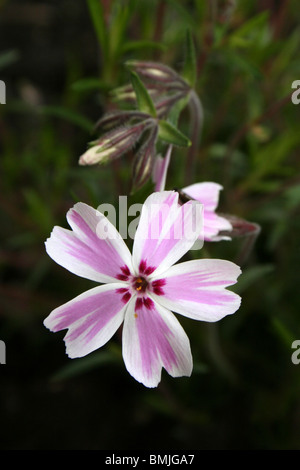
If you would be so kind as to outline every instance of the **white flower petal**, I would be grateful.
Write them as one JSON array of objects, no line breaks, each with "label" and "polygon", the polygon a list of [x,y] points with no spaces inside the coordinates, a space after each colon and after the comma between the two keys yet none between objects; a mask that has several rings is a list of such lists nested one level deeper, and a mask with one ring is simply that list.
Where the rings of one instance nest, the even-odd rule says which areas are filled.
[{"label": "white flower petal", "polygon": [[99,348],[109,341],[123,321],[125,311],[127,307],[128,297],[124,297],[124,283],[113,283],[96,287],[80,295],[68,302],[52,311],[50,315],[44,320],[44,325],[53,332],[69,329],[64,339],[66,346],[66,351],[69,357],[74,358],[84,356]]},{"label": "white flower petal", "polygon": [[192,371],[192,358],[190,348],[189,339],[175,316],[168,310],[148,298],[145,302],[138,306],[135,299],[129,302],[125,317],[123,331],[123,356],[126,367],[129,373],[138,381],[149,387],[156,387],[161,379],[161,370],[163,366],[172,377],[186,376],[190,376]]},{"label": "white flower petal", "polygon": [[230,240],[230,237],[226,236],[219,236],[220,231],[232,231],[232,226],[228,220],[215,213],[219,200],[219,193],[223,188],[220,184],[212,182],[204,182],[202,183],[196,183],[184,188],[181,190],[191,197],[202,203],[204,207],[203,212],[203,224],[204,240],[211,241]]},{"label": "white flower petal", "polygon": [[219,320],[228,314],[232,314],[239,308],[241,300],[238,295],[225,288],[234,284],[241,271],[237,265],[227,260],[209,259],[202,259],[177,264],[164,273],[163,278],[160,282],[160,295],[152,295],[161,305],[172,311],[193,319],[211,322]]},{"label": "white flower petal", "polygon": [[218,205],[219,199],[219,193],[223,188],[220,184],[213,182],[203,182],[199,183],[196,183],[186,187],[181,190],[191,197],[199,201],[204,204],[206,210],[210,211],[214,211]]},{"label": "white flower petal", "polygon": [[194,244],[201,232],[203,219],[202,216],[202,205],[195,201],[191,201],[181,206],[178,203],[178,193],[174,191],[155,192],[148,197],[143,206],[138,227],[136,233],[133,248],[133,261],[136,272],[138,272],[141,263],[153,268],[155,275],[163,272],[182,257]]},{"label": "white flower petal", "polygon": [[45,244],[46,250],[50,257],[60,265],[77,275],[100,283],[107,282],[111,282],[121,278],[122,274],[122,268],[126,267],[130,270],[132,269],[131,260],[131,255],[126,245],[116,229],[102,213],[83,203],[78,203],[67,213],[67,219],[73,231],[68,230],[60,227],[54,227],[50,237]]}]

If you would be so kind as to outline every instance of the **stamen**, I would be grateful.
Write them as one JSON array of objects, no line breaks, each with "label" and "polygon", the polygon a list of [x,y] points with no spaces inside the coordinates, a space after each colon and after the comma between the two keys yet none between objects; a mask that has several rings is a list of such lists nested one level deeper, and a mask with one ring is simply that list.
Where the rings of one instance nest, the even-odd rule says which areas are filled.
[{"label": "stamen", "polygon": [[136,277],[134,281],[134,288],[139,292],[144,292],[146,289],[148,285],[148,283],[146,279],[142,277]]}]

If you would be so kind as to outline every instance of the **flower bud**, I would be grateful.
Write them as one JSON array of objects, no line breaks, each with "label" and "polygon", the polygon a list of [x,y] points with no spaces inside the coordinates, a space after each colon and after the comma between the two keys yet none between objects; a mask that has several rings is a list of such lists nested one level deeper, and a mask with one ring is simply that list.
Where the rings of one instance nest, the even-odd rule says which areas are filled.
[{"label": "flower bud", "polygon": [[145,184],[151,175],[153,168],[155,153],[155,146],[158,134],[158,127],[153,127],[148,138],[147,139],[136,156],[133,164],[132,175],[132,183],[133,189],[137,190]]},{"label": "flower bud", "polygon": [[107,132],[126,123],[127,125],[136,123],[135,121],[147,120],[148,116],[147,114],[137,111],[123,111],[121,112],[112,112],[106,114],[98,120],[96,124],[94,130],[99,129],[104,132]]},{"label": "flower bud", "polygon": [[111,161],[119,157],[130,150],[138,141],[146,127],[148,121],[143,121],[143,122],[133,126],[126,126],[118,128],[110,132],[105,134],[92,144],[96,144],[89,149],[80,157],[79,162],[80,165],[93,165],[99,163],[104,163],[109,160]]},{"label": "flower bud", "polygon": [[163,64],[155,62],[147,61],[137,61],[133,60],[127,62],[126,65],[130,68],[134,69],[138,74],[144,78],[151,80],[165,83],[176,82],[182,85],[187,86],[186,82],[171,68]]}]

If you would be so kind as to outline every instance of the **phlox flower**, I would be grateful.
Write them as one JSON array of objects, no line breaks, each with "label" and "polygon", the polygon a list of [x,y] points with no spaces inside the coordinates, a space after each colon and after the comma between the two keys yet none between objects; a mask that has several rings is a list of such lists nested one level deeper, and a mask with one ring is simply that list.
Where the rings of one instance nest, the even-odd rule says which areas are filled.
[{"label": "phlox flower", "polygon": [[[190,201],[183,205],[178,205],[178,193],[174,191],[164,191],[151,194],[144,203],[134,240],[132,254],[116,229],[102,213],[83,203],[78,203],[66,214],[71,230],[55,226],[46,243],[46,251],[55,262],[77,275],[102,284],[93,288],[54,310],[44,321],[44,325],[53,332],[68,329],[64,338],[67,353],[70,358],[82,357],[101,347],[109,341],[123,323],[122,352],[125,365],[129,373],[138,381],[148,387],[156,387],[160,381],[162,367],[173,377],[190,376],[192,371],[192,355],[188,337],[173,312],[197,320],[212,322],[234,313],[240,306],[240,296],[225,288],[235,283],[240,271],[238,266],[228,260],[210,259],[193,260],[175,264],[193,245],[198,237],[201,229],[192,224],[196,202]],[[183,225],[183,236],[178,236]]]},{"label": "phlox flower", "polygon": [[220,184],[213,182],[199,182],[183,188],[182,192],[197,201],[201,202],[203,205],[203,232],[204,240],[214,242],[212,241],[230,240],[229,236],[220,234],[221,231],[231,232],[233,228],[229,220],[217,214],[216,211],[219,201],[219,196],[220,192],[223,188]]}]

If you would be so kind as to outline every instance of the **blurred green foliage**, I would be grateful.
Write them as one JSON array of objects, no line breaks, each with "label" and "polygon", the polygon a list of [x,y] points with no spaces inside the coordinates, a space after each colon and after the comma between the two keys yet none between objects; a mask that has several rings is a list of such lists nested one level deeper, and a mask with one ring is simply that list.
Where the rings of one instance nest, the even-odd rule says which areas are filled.
[{"label": "blurred green foliage", "polygon": [[[42,449],[57,448],[92,449],[300,449],[300,367],[291,362],[291,342],[300,338],[299,272],[300,256],[299,246],[300,212],[299,107],[291,102],[292,82],[300,77],[300,12],[297,0],[251,2],[222,0],[163,0],[31,2],[11,1],[0,2],[0,77],[7,85],[7,104],[0,107],[0,202],[1,224],[0,270],[1,276],[0,337],[7,345],[7,364],[0,369],[1,447],[7,449]],[[258,223],[262,230],[242,267],[243,273],[235,289],[243,298],[239,312],[215,324],[196,323],[182,317],[180,321],[190,338],[195,370],[191,378],[173,379],[164,373],[159,388],[150,391],[134,381],[125,370],[120,353],[118,336],[108,345],[86,358],[70,361],[64,354],[63,334],[50,334],[41,324],[51,310],[93,286],[90,282],[77,278],[55,264],[45,253],[44,244],[54,225],[66,226],[65,213],[78,199],[96,207],[104,202],[118,204],[118,196],[128,194],[131,160],[130,154],[111,165],[99,167],[78,167],[78,159],[93,135],[94,124],[106,111],[117,109],[109,91],[130,81],[130,76],[124,64],[127,60],[155,60],[182,71],[187,28],[195,44],[197,76],[194,87],[203,105],[204,123],[197,149],[193,181],[216,181],[224,186],[219,210]],[[204,246],[201,256],[236,260],[245,247],[243,238]],[[176,149],[172,158],[166,189],[185,186],[188,149]],[[178,126],[186,136],[191,136],[189,109],[184,109]],[[150,183],[128,199],[130,203],[141,202],[154,187]]]}]

